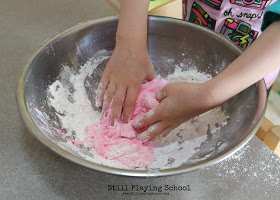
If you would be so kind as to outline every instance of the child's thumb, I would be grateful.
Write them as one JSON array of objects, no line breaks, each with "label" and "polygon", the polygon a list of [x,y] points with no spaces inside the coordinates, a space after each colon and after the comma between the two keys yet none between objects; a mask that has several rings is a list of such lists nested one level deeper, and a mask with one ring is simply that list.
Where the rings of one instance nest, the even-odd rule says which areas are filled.
[{"label": "child's thumb", "polygon": [[165,89],[165,87],[157,91],[155,95],[155,99],[160,102],[167,97]]}]

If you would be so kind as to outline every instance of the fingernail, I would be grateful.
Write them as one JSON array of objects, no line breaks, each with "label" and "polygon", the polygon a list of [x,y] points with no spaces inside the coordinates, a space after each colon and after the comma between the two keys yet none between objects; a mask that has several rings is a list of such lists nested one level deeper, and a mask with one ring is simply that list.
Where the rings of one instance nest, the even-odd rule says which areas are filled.
[{"label": "fingernail", "polygon": [[104,112],[106,111],[102,110],[101,115],[101,119],[105,118],[106,116],[107,118],[107,113],[109,112]]},{"label": "fingernail", "polygon": [[102,109],[100,119],[103,119],[104,112],[103,111]]},{"label": "fingernail", "polygon": [[103,105],[101,113],[103,117],[106,113],[104,107],[104,105]]},{"label": "fingernail", "polygon": [[155,95],[155,97],[157,100],[160,96],[161,92],[159,91],[157,91]]},{"label": "fingernail", "polygon": [[95,94],[96,94],[95,99],[96,101],[95,106],[98,108],[102,106],[101,98],[103,87],[103,86],[101,82],[98,86],[98,87]]},{"label": "fingernail", "polygon": [[110,125],[113,126],[114,125],[114,121],[112,119],[112,115],[109,120]]},{"label": "fingernail", "polygon": [[156,92],[155,97],[157,100],[161,100],[165,95],[165,93],[160,91],[160,90]]},{"label": "fingernail", "polygon": [[148,118],[151,118],[154,114],[154,109],[150,110],[144,115]]},{"label": "fingernail", "polygon": [[132,126],[133,128],[137,128],[141,126],[141,122],[140,124],[141,118],[138,119],[134,122],[133,122]]},{"label": "fingernail", "polygon": [[[124,121],[124,115],[121,115],[121,122],[126,123],[130,123],[129,122],[131,119],[131,114],[129,117],[127,121],[127,122]],[[132,126],[133,126],[133,125],[132,124]]]},{"label": "fingernail", "polygon": [[117,119],[119,122],[121,120],[122,121],[121,117],[122,113],[122,106],[120,106],[120,109]]},{"label": "fingernail", "polygon": [[146,131],[142,133],[138,135],[137,134],[137,139],[140,140],[146,140],[150,139],[149,133],[150,132]]},{"label": "fingernail", "polygon": [[99,120],[102,120],[103,118],[102,112],[99,118]]},{"label": "fingernail", "polygon": [[160,136],[158,136],[152,139],[153,142],[157,143],[161,141],[164,137],[163,138],[160,134]]},{"label": "fingernail", "polygon": [[95,106],[98,108],[99,108],[103,105],[102,104],[100,100],[96,100]]},{"label": "fingernail", "polygon": [[102,117],[104,114],[104,110],[102,106],[101,115]]},{"label": "fingernail", "polygon": [[131,120],[131,115],[129,115],[128,122]]}]

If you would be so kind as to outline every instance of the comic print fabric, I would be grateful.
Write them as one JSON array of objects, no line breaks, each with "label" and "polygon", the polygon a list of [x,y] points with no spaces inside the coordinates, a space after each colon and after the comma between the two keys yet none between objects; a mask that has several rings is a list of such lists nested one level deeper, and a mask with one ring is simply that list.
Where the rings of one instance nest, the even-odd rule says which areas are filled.
[{"label": "comic print fabric", "polygon": [[[240,46],[244,50],[254,42],[257,37],[261,34],[261,27],[263,20],[263,18],[266,8],[276,2],[279,3],[277,0],[183,0],[183,19],[209,28],[221,34],[225,37],[233,41],[236,45]],[[265,80],[267,88],[270,88],[277,77],[279,70],[279,68],[272,73],[265,77]]]},{"label": "comic print fabric", "polygon": [[238,45],[245,50],[261,33],[261,26],[263,17],[265,10],[274,0],[183,0],[183,18],[188,21],[207,27],[221,34],[230,39]]}]

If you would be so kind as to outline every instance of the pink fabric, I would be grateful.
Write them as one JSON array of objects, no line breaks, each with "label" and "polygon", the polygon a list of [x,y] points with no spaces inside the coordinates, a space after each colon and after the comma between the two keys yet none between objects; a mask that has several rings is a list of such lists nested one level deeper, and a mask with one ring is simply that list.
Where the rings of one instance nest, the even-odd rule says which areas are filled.
[{"label": "pink fabric", "polygon": [[264,78],[265,80],[266,86],[268,89],[272,86],[276,79],[279,73],[280,69],[279,68],[276,70],[275,71]]},{"label": "pink fabric", "polygon": [[85,142],[91,147],[95,149],[101,156],[107,159],[114,159],[119,161],[123,164],[129,167],[144,167],[150,165],[153,161],[154,156],[153,149],[153,142],[137,140],[137,134],[132,127],[132,123],[141,117],[150,110],[156,107],[159,103],[154,97],[156,92],[167,84],[167,81],[162,79],[155,79],[152,81],[142,85],[140,91],[137,98],[133,113],[130,120],[128,124],[124,124],[115,120],[114,126],[110,126],[111,108],[112,105],[110,105],[107,116],[100,120],[96,123],[85,128],[86,136]]},{"label": "pink fabric", "polygon": [[244,0],[223,0],[219,1],[215,0],[186,0],[182,2],[184,2],[185,6],[184,15],[184,19],[188,21],[193,21],[192,15],[192,9],[202,14],[207,13],[207,16],[203,17],[208,21],[212,19],[216,21],[215,23],[215,27],[211,28],[213,31],[220,33],[227,19],[231,19],[237,23],[246,22],[246,25],[252,30],[261,33],[261,26],[264,12],[266,7],[273,1],[269,0],[260,0],[261,3],[254,1]]}]

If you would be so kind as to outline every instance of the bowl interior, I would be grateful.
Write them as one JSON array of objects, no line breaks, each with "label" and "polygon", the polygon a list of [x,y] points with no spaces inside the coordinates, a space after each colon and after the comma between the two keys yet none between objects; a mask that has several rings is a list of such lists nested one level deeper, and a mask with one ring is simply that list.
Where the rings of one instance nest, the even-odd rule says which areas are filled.
[{"label": "bowl interior", "polygon": [[[48,98],[47,88],[60,76],[63,66],[67,66],[75,72],[88,61],[96,56],[98,52],[110,55],[115,45],[115,34],[117,26],[117,18],[107,18],[78,25],[61,33],[49,40],[38,49],[25,67],[21,75],[23,92],[18,98],[23,100],[19,107],[24,107],[22,114],[31,120],[25,120],[32,133],[48,146],[52,143],[51,149],[73,161],[98,170],[127,175],[141,175],[135,170],[125,170],[110,168],[88,161],[84,161],[83,157],[71,148],[63,147],[64,138],[52,133],[56,128],[61,128],[56,111],[46,103]],[[199,26],[178,20],[165,18],[149,17],[148,44],[149,53],[157,74],[165,77],[174,71],[174,65],[180,65],[185,71],[194,66],[200,72],[204,72],[213,76],[220,72],[241,54],[241,50],[218,34]],[[254,134],[263,115],[266,103],[266,91],[264,82],[260,81],[240,93],[222,105],[222,110],[230,116],[226,125],[218,130],[213,134],[208,134],[207,138],[188,161],[179,167],[166,170],[159,170],[151,173],[148,169],[140,172],[147,176],[174,174],[209,165],[221,160],[235,151],[247,142]],[[87,89],[88,95],[94,109],[94,95],[108,59],[105,59],[87,79],[92,84]]]}]

